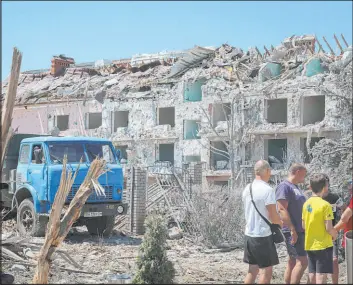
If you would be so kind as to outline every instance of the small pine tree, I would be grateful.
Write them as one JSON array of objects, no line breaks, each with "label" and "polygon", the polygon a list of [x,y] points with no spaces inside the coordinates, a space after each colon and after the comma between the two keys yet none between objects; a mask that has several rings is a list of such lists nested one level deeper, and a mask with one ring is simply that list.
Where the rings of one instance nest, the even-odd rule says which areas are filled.
[{"label": "small pine tree", "polygon": [[134,284],[172,284],[175,274],[175,270],[172,262],[168,260],[166,249],[167,227],[164,218],[160,215],[155,213],[148,216],[145,222],[145,226],[146,230],[143,241],[140,247],[137,263],[137,272],[132,282]]}]

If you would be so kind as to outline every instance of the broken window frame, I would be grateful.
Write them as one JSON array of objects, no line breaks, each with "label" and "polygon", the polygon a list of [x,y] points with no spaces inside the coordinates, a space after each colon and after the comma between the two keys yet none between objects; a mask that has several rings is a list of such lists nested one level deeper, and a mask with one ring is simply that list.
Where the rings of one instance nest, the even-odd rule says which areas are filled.
[{"label": "broken window frame", "polygon": [[[305,164],[310,164],[313,158],[312,155],[308,153],[308,150],[306,146],[307,138],[308,137],[301,137],[300,140],[300,150],[303,156],[303,160]],[[310,148],[313,148],[317,143],[323,139],[327,138],[325,137],[311,137],[310,146]],[[316,142],[313,142],[314,141]]]},{"label": "broken window frame", "polygon": [[[157,125],[170,125],[172,129],[173,128],[175,127],[175,117],[176,119],[175,112],[175,107],[173,106],[169,107],[158,107],[157,110]],[[161,124],[160,119],[160,110],[163,109],[171,109],[169,108],[173,108],[174,111],[173,124]]]},{"label": "broken window frame", "polygon": [[[112,111],[111,116],[111,118],[112,132],[116,132],[118,129],[119,128],[128,128],[129,126],[130,121],[129,119],[130,115],[130,111],[128,110],[115,110],[117,111]],[[116,123],[115,119],[117,114],[116,113],[118,112],[126,112],[128,113],[127,117],[128,116],[127,124],[126,126],[116,127]]]},{"label": "broken window frame", "polygon": [[186,127],[185,129],[186,121],[192,121],[196,122],[197,126],[198,126],[197,129],[197,134],[200,130],[200,128],[201,120],[194,120],[184,119],[183,122],[183,138],[184,140],[188,140],[201,139],[201,137],[202,136],[193,134],[194,137],[192,138],[186,138],[186,133],[185,135]]},{"label": "broken window frame", "polygon": [[[158,143],[160,144],[156,144],[155,151],[155,153],[156,161],[163,162],[167,161],[171,163],[173,166],[175,162],[175,143]],[[173,159],[172,159],[173,161],[166,160],[162,160],[160,154],[160,146],[163,145],[173,145]]]},{"label": "broken window frame", "polygon": [[[219,140],[209,141],[209,148],[210,152],[209,159],[209,163],[210,169],[217,171],[222,170],[230,170],[230,155],[229,151],[227,147],[227,143],[229,146],[229,141],[223,142],[225,141]],[[227,161],[227,164],[225,168],[223,169],[217,169],[217,161]],[[225,150],[218,148],[213,145],[213,143],[223,143]],[[223,157],[222,158],[222,159],[217,160],[216,161],[214,157],[215,155]],[[226,151],[228,155],[228,157],[222,152]],[[216,151],[219,150],[218,152]]]},{"label": "broken window frame", "polygon": [[218,122],[221,122],[222,120],[215,121],[214,117],[215,109],[216,109],[215,107],[216,105],[220,105],[222,107],[220,107],[225,118],[225,121],[228,122],[230,121],[232,117],[232,113],[231,102],[221,102],[219,103],[212,103],[212,109],[211,120],[213,127],[216,127]]},{"label": "broken window frame", "polygon": [[[203,99],[203,95],[202,86],[206,84],[206,78],[200,78],[194,81],[193,82],[189,81],[184,82],[183,97],[183,101],[184,103],[191,102],[201,102]],[[190,100],[188,96],[186,99],[186,92],[188,92],[190,87],[191,88],[194,87],[195,84],[199,84],[200,82],[201,95],[199,100]]]},{"label": "broken window frame", "polygon": [[[102,112],[89,112],[85,114],[85,129],[88,130],[93,130],[98,128],[102,126],[103,119],[102,116]],[[95,128],[91,128],[89,127],[90,123],[90,114],[100,114],[101,118],[101,124],[97,127]]]},{"label": "broken window frame", "polygon": [[[272,124],[286,124],[287,126],[288,120],[288,99],[286,98],[276,98],[274,99],[265,99],[264,102],[264,117],[267,123]],[[286,115],[285,118],[285,122],[278,122],[280,121],[274,122],[269,122],[268,118],[269,110],[269,101],[274,101],[277,100],[281,100],[286,101],[285,107],[286,105],[286,112],[285,110]],[[275,108],[275,109],[277,108],[273,107],[271,108]]]},{"label": "broken window frame", "polygon": [[[301,113],[300,120],[300,125],[303,126],[304,126],[321,122],[325,119],[326,115],[326,96],[324,95],[311,95],[309,96],[305,96],[301,97],[300,110],[301,110],[300,115]],[[303,106],[306,106],[305,102],[305,98],[309,98],[310,97],[323,97],[324,101],[324,115],[321,121],[315,122],[305,123],[304,120],[305,107]]]},{"label": "broken window frame", "polygon": [[269,141],[273,140],[284,140],[286,141],[285,146],[285,150],[282,150],[282,153],[280,159],[279,158],[275,156],[273,156],[281,162],[277,164],[281,164],[284,165],[286,157],[287,157],[288,153],[288,138],[267,138],[269,139],[264,139],[264,157],[270,164],[272,168],[272,162],[270,162],[269,159]]},{"label": "broken window frame", "polygon": [[[54,118],[54,123],[55,127],[56,127],[61,131],[65,131],[69,129],[70,116],[68,115],[55,115]],[[58,123],[58,117],[67,117],[67,127],[68,128],[64,129],[59,128]]]}]

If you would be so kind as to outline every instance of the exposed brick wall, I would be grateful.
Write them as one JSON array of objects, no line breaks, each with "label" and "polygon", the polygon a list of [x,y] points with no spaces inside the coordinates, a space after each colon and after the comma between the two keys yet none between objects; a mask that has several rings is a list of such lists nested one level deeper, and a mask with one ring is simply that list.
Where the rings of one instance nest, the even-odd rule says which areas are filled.
[{"label": "exposed brick wall", "polygon": [[54,57],[51,61],[51,69],[50,73],[55,76],[57,76],[61,74],[64,70],[66,68],[70,66],[70,64],[74,63],[74,60],[70,58],[62,58]]},{"label": "exposed brick wall", "polygon": [[[127,187],[125,197],[129,205],[128,212],[127,226],[130,232],[137,234],[144,234],[144,225],[146,214],[146,203],[147,181],[147,170],[143,168],[134,167],[134,168],[126,169],[127,173]],[[132,176],[134,180],[132,184]]]}]

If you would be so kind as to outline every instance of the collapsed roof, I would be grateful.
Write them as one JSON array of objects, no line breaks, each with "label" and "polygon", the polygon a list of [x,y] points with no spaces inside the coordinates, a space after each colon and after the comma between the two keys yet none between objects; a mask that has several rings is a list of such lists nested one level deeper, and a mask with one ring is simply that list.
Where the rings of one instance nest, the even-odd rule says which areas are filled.
[{"label": "collapsed roof", "polygon": [[[352,62],[352,46],[348,46],[344,38],[345,47],[339,55],[325,52],[321,44],[313,35],[287,37],[280,46],[268,48],[264,46],[265,53],[261,53],[257,47],[249,48],[246,52],[239,48],[224,44],[217,48],[205,48],[197,46],[187,51],[171,53],[168,59],[168,53],[161,53],[153,56],[141,55],[133,57],[133,65],[131,60],[115,61],[103,61],[98,64],[85,65],[79,64],[67,67],[63,76],[57,77],[50,75],[48,71],[42,70],[20,73],[18,92],[15,104],[28,104],[50,102],[73,99],[94,98],[103,92],[107,97],[114,98],[124,97],[128,92],[149,92],[152,86],[160,84],[172,84],[181,80],[195,80],[199,77],[214,78],[234,83],[241,89],[256,89],[260,92],[271,92],[278,82],[285,82],[288,86],[292,84],[286,81],[295,81],[298,77],[303,81],[322,76],[327,76],[331,73],[338,73]],[[8,81],[6,79],[2,84],[2,99],[6,93]],[[318,51],[315,51],[315,45],[319,46]]]}]

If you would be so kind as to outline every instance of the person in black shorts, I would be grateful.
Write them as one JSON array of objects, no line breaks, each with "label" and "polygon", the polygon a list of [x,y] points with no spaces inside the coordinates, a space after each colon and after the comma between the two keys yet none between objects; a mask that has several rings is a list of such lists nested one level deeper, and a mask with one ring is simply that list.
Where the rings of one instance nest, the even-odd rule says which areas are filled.
[{"label": "person in black shorts", "polygon": [[333,242],[337,237],[337,230],[333,229],[332,222],[334,218],[331,204],[321,198],[328,195],[328,182],[325,174],[318,174],[313,174],[310,180],[310,187],[313,194],[303,205],[302,221],[302,225],[305,230],[305,250],[307,251],[309,263],[309,280],[311,284],[326,284],[327,276],[329,274],[333,274]]},{"label": "person in black shorts", "polygon": [[[339,220],[339,213],[341,209],[341,208],[344,204],[342,199],[341,199],[339,195],[336,194],[331,192],[329,187],[329,191],[326,196],[322,196],[324,200],[331,204],[334,217],[333,222],[332,220],[333,227]],[[339,243],[337,238],[333,243],[333,274],[331,274],[332,282],[334,284],[338,284],[339,274],[339,270],[338,259],[339,249],[338,247]],[[328,184],[329,182],[329,177],[325,174]]]},{"label": "person in black shorts", "polygon": [[279,263],[276,247],[274,243],[271,230],[265,220],[283,226],[276,209],[276,202],[274,189],[268,184],[269,179],[271,176],[271,169],[267,161],[261,160],[255,164],[254,170],[255,172],[255,177],[254,181],[246,186],[242,195],[242,201],[244,205],[244,210],[246,223],[245,232],[244,256],[243,261],[249,265],[248,271],[244,281],[245,284],[254,284],[257,277],[259,274],[258,284],[269,284],[272,277],[273,267]]}]

